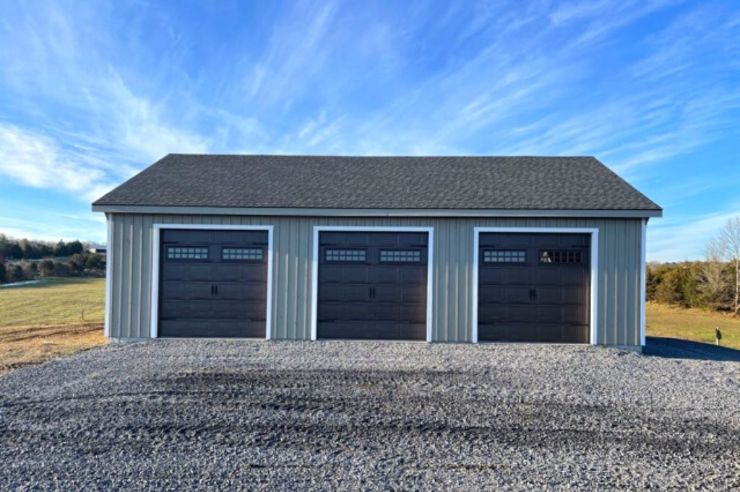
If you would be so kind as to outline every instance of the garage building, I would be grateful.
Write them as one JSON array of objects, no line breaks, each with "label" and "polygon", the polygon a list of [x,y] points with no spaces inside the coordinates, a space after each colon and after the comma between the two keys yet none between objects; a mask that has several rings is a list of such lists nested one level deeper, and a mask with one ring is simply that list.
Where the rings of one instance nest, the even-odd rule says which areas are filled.
[{"label": "garage building", "polygon": [[108,269],[105,334],[116,339],[167,337],[225,337],[304,340],[327,339],[371,339],[440,342],[529,342],[598,344],[639,349],[645,337],[645,234],[648,218],[661,216],[663,210],[593,157],[355,157],[170,154],[93,203],[93,210],[106,213],[108,228]]}]

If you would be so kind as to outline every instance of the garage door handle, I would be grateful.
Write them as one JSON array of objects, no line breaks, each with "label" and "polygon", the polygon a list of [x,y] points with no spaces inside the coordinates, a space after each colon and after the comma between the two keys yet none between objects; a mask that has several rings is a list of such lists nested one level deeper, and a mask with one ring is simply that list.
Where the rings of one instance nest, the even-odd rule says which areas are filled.
[{"label": "garage door handle", "polygon": [[214,291],[216,296],[218,295],[218,285],[215,285],[214,287]]}]

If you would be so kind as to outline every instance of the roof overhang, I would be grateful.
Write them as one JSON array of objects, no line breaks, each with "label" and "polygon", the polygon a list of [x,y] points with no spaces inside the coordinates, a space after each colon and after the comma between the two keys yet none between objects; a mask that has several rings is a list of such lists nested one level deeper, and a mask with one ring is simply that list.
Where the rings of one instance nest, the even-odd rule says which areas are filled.
[{"label": "roof overhang", "polygon": [[383,209],[379,208],[355,209],[305,208],[245,208],[223,207],[187,207],[124,205],[93,205],[92,210],[96,212],[138,214],[197,215],[233,215],[256,216],[317,216],[340,217],[529,217],[634,218],[662,217],[662,210],[615,210],[571,209],[566,210],[548,209]]}]

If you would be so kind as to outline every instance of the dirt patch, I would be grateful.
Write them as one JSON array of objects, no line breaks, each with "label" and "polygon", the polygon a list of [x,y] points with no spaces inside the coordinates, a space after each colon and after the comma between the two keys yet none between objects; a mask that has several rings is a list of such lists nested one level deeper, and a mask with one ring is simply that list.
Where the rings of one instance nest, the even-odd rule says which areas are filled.
[{"label": "dirt patch", "polygon": [[103,326],[99,323],[85,323],[73,325],[59,325],[28,327],[16,327],[0,328],[0,375],[14,369],[44,362],[53,358],[70,354],[105,344],[106,340],[103,333]]}]

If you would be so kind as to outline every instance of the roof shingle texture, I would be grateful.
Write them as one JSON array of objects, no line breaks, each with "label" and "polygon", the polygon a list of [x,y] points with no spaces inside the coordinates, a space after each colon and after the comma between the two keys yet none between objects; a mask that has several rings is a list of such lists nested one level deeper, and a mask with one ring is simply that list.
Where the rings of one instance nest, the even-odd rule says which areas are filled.
[{"label": "roof shingle texture", "polygon": [[96,201],[95,205],[254,208],[411,209],[492,209],[661,210],[658,206],[593,157],[350,157],[328,156],[230,155],[192,155],[170,154]]}]

